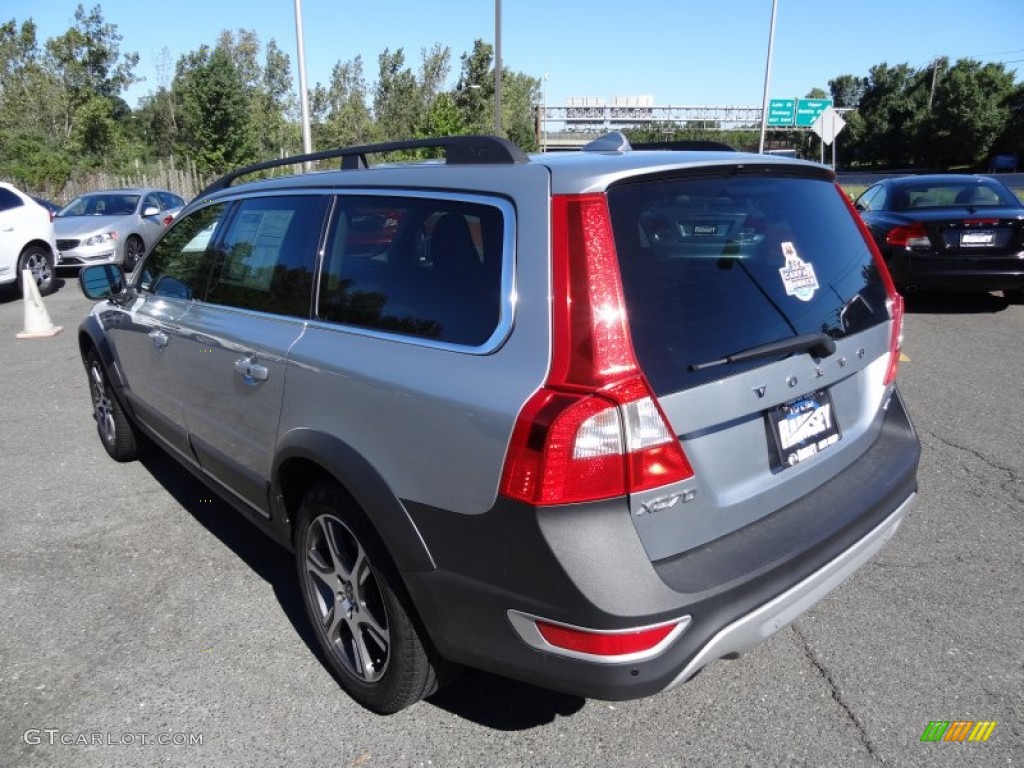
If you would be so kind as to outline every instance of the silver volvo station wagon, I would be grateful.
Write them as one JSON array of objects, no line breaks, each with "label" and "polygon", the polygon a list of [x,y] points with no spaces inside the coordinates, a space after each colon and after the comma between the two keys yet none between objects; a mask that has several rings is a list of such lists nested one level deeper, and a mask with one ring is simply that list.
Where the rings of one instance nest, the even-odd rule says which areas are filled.
[{"label": "silver volvo station wagon", "polygon": [[[356,701],[377,713],[393,713],[429,695],[463,664],[572,694],[615,700],[647,696],[673,688],[715,659],[737,656],[788,624],[864,565],[894,534],[916,497],[919,444],[896,387],[903,305],[876,247],[829,169],[803,161],[720,150],[636,149],[612,133],[576,153],[528,155],[500,137],[460,136],[339,149],[245,167],[217,181],[189,204],[128,279],[118,265],[87,266],[79,276],[85,295],[100,301],[80,326],[79,339],[101,443],[113,459],[128,462],[153,446],[172,455],[294,555],[309,620],[338,681]],[[276,166],[336,160],[334,169],[242,183],[239,178]],[[371,163],[371,159],[428,148],[444,160]]]}]

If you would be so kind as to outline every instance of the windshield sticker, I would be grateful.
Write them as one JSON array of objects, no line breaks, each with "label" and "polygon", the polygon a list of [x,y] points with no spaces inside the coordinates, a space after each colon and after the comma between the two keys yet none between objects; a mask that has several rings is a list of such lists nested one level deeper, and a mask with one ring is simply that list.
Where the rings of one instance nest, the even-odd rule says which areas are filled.
[{"label": "windshield sticker", "polygon": [[794,296],[800,300],[806,302],[812,299],[819,286],[812,264],[801,260],[792,242],[781,242],[781,248],[786,261],[785,266],[779,270],[787,295]]}]

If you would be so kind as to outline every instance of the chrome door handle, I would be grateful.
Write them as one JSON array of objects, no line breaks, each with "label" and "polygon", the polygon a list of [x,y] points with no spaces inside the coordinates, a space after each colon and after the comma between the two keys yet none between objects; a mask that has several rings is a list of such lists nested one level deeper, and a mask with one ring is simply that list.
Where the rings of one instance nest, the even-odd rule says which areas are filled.
[{"label": "chrome door handle", "polygon": [[169,342],[169,336],[160,330],[153,330],[148,335],[156,348],[161,349],[167,346]]},{"label": "chrome door handle", "polygon": [[254,355],[252,357],[235,360],[234,367],[237,372],[247,379],[257,381],[267,381],[269,374],[268,368],[257,363]]}]

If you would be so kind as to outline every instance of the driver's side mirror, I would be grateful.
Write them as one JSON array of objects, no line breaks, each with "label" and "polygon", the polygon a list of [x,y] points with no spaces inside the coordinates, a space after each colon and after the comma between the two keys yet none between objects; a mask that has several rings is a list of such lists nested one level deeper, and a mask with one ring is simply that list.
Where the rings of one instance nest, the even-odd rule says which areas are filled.
[{"label": "driver's side mirror", "polygon": [[142,212],[142,216],[147,218],[150,217],[155,216],[160,213],[160,208],[153,205],[149,205],[144,208]]},{"label": "driver's side mirror", "polygon": [[82,268],[79,273],[79,282],[83,293],[87,298],[96,300],[108,298],[123,293],[125,289],[125,276],[121,265],[106,264],[89,266]]}]

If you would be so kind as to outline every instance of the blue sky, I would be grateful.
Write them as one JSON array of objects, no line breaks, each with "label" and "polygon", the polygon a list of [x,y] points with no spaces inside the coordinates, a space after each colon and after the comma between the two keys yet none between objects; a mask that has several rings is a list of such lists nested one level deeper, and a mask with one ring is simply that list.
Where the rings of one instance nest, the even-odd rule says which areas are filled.
[{"label": "blue sky", "polygon": [[[561,104],[569,97],[653,96],[658,105],[761,105],[772,0],[502,0],[502,58],[507,68],[546,79],[546,103]],[[801,97],[816,86],[827,90],[829,79],[841,74],[865,75],[875,63],[926,65],[937,56],[1004,62],[1024,82],[1024,0],[779,0],[770,93],[773,98]],[[328,82],[333,64],[361,55],[371,87],[377,73],[377,57],[385,48],[405,50],[407,63],[416,71],[423,50],[438,42],[452,49],[452,85],[459,72],[459,58],[478,38],[494,42],[494,0],[353,2],[349,0],[302,0],[308,84]],[[141,59],[136,74],[147,79],[125,95],[130,104],[160,85],[159,66],[165,47],[172,67],[180,55],[215,41],[221,29],[254,29],[263,44],[272,38],[290,55],[297,81],[294,0],[180,0],[152,5],[136,0],[100,1],[105,21],[118,25],[124,52],[136,51]],[[66,31],[73,22],[75,0],[4,0],[0,20],[36,21],[40,43]]]}]

